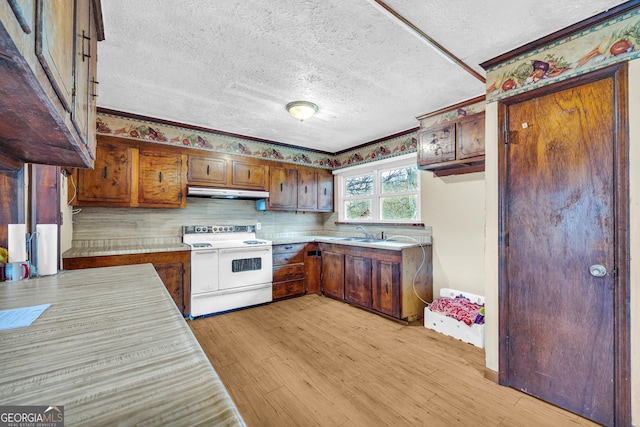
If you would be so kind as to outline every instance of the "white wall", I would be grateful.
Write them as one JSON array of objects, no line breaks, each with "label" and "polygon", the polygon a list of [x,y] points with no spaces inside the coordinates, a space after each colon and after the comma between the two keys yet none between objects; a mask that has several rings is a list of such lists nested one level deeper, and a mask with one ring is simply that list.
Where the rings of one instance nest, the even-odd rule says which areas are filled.
[{"label": "white wall", "polygon": [[422,171],[421,176],[421,203],[422,221],[432,228],[432,236],[434,297],[438,296],[440,289],[446,287],[482,295],[485,291],[485,262],[484,255],[485,235],[485,181],[483,172],[438,178],[431,173]]},{"label": "white wall", "polygon": [[[629,110],[630,144],[629,162],[630,168],[630,224],[631,246],[630,254],[631,322],[631,377],[632,399],[632,425],[640,425],[640,268],[635,260],[640,259],[640,59],[629,62]],[[497,103],[491,103],[486,106],[485,165],[486,228],[485,261],[485,287],[486,309],[485,341],[486,367],[498,372],[498,206],[497,143],[498,128]]]}]

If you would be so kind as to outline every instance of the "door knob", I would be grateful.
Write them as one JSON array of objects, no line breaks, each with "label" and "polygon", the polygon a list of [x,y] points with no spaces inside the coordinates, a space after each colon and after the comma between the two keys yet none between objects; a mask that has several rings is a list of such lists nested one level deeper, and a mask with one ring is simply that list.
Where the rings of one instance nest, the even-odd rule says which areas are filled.
[{"label": "door knob", "polygon": [[607,272],[606,268],[604,266],[597,264],[590,266],[590,274],[595,277],[602,277],[606,276]]}]

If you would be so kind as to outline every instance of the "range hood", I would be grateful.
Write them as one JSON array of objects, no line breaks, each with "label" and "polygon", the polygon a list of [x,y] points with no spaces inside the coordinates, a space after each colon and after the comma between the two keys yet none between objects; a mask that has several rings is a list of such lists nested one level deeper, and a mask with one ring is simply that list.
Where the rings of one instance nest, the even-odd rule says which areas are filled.
[{"label": "range hood", "polygon": [[188,186],[187,196],[198,197],[204,197],[226,199],[234,199],[247,200],[264,199],[269,197],[269,192],[267,191],[239,190],[235,189],[208,187],[202,187]]}]

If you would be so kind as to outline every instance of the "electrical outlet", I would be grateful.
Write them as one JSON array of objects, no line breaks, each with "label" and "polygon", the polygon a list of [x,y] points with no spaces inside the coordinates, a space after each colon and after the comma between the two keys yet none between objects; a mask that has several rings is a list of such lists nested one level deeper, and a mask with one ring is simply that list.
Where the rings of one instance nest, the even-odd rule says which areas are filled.
[{"label": "electrical outlet", "polygon": [[261,230],[261,224],[262,223],[258,222],[256,224],[256,230]]}]

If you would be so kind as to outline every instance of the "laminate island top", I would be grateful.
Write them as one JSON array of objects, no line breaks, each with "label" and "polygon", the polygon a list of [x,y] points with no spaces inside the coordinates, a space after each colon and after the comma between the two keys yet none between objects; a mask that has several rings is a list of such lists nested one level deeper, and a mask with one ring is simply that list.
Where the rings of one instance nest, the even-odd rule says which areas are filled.
[{"label": "laminate island top", "polygon": [[243,421],[216,372],[211,365],[151,264],[136,265],[68,271],[42,278],[0,283],[0,311],[49,303],[50,307],[30,326],[0,331],[0,405],[64,405],[65,425],[74,426],[122,425],[181,426],[205,425],[244,426]]}]

